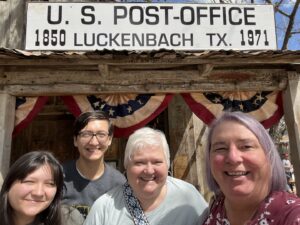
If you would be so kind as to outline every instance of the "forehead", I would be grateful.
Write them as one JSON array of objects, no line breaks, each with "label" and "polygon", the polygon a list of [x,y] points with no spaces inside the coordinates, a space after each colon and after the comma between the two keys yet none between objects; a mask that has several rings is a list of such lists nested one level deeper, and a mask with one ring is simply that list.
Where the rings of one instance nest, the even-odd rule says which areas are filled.
[{"label": "forehead", "polygon": [[257,137],[256,136],[251,130],[241,123],[236,121],[224,121],[216,126],[212,133],[211,138],[211,140],[212,142],[217,139],[226,139],[224,140],[231,138],[250,139],[256,139],[257,141]]},{"label": "forehead", "polygon": [[165,158],[164,152],[161,146],[155,146],[145,145],[147,146],[143,146],[143,148],[137,149],[132,152],[131,157],[132,159],[139,158],[145,158],[149,157],[158,158]]},{"label": "forehead", "polygon": [[107,130],[109,128],[109,124],[107,120],[103,120],[93,119],[95,120],[90,120],[83,129],[92,128],[99,129],[101,128],[103,130]]},{"label": "forehead", "polygon": [[51,177],[51,178],[53,177],[53,173],[52,169],[50,165],[46,163],[47,164],[41,165],[41,166],[37,168],[26,176],[27,177],[40,177],[47,178]]}]

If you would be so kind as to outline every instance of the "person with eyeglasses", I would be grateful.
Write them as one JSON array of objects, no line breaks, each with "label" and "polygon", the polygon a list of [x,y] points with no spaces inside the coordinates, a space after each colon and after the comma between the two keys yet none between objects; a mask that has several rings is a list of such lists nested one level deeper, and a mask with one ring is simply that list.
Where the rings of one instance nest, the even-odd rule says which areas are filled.
[{"label": "person with eyeglasses", "polygon": [[113,125],[106,113],[101,111],[91,111],[82,113],[74,122],[73,138],[75,147],[77,147],[79,154],[79,159],[69,161],[63,164],[65,188],[62,201],[63,203],[77,208],[86,219],[86,217],[90,208],[96,199],[114,187],[122,184],[126,182],[124,175],[114,168],[105,163],[104,158],[105,153],[108,149],[112,142],[113,134]]}]

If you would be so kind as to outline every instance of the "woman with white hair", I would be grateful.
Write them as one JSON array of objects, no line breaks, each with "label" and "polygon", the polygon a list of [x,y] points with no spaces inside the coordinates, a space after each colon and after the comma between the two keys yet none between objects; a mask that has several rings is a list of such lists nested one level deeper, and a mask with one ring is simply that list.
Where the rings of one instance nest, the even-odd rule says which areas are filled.
[{"label": "woman with white hair", "polygon": [[207,207],[207,203],[195,188],[194,186],[184,181],[168,176],[168,169],[170,165],[170,157],[169,148],[164,134],[160,131],[145,127],[136,131],[129,137],[125,151],[124,165],[128,181],[123,185],[115,188],[98,198],[92,207],[84,225],[124,225],[128,225],[132,224],[137,225],[147,224],[156,225],[160,224],[167,225],[195,225],[198,219],[204,212]]}]

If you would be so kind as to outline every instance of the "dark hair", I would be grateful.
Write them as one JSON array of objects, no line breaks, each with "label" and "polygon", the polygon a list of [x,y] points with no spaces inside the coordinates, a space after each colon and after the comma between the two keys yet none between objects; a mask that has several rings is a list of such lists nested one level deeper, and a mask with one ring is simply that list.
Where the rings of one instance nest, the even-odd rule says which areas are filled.
[{"label": "dark hair", "polygon": [[109,136],[111,136],[113,135],[114,127],[107,113],[102,111],[89,111],[81,114],[77,117],[74,123],[73,136],[76,137],[77,137],[79,133],[90,121],[97,120],[104,120],[108,122],[109,127],[108,132],[109,132]]},{"label": "dark hair", "polygon": [[275,191],[281,191],[286,189],[286,180],[284,168],[281,159],[274,143],[266,129],[257,120],[250,116],[244,113],[240,112],[226,112],[222,115],[211,124],[210,129],[208,135],[206,146],[206,177],[209,188],[216,194],[218,194],[221,192],[219,186],[215,180],[211,172],[210,163],[210,152],[212,135],[217,126],[227,121],[232,121],[237,122],[243,125],[253,133],[256,137],[261,145],[270,164],[271,176],[271,183],[270,192]]},{"label": "dark hair", "polygon": [[21,156],[11,167],[3,183],[0,195],[0,217],[1,225],[13,225],[12,213],[13,209],[10,205],[8,199],[8,193],[11,187],[15,181],[24,179],[31,173],[38,169],[42,166],[46,164],[50,166],[54,179],[54,183],[56,184],[57,190],[53,200],[47,209],[46,209],[36,216],[34,224],[42,222],[45,225],[62,225],[61,218],[60,201],[61,201],[63,190],[63,174],[61,166],[57,159],[49,152],[45,151],[32,151]]}]

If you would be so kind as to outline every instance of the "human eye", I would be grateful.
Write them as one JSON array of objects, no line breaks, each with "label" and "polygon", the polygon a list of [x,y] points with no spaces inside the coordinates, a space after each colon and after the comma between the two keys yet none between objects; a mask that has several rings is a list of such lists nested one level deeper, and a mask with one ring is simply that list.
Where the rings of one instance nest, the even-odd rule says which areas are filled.
[{"label": "human eye", "polygon": [[247,151],[255,148],[255,144],[254,143],[250,141],[245,141],[247,142],[241,143],[240,149]]},{"label": "human eye", "polygon": [[25,179],[21,180],[21,183],[29,184],[33,184],[34,182],[34,180],[28,179]]},{"label": "human eye", "polygon": [[48,181],[44,183],[46,184],[46,186],[52,187],[56,187],[56,185],[54,181]]},{"label": "human eye", "polygon": [[80,132],[80,136],[84,138],[87,138],[92,136],[94,134],[92,132],[88,131],[82,131],[84,132]]},{"label": "human eye", "polygon": [[155,160],[154,163],[156,165],[160,165],[164,163],[164,161],[162,160]]},{"label": "human eye", "polygon": [[107,137],[108,134],[103,132],[98,132],[100,133],[96,133],[96,135],[98,138],[102,138],[102,139],[106,137]]},{"label": "human eye", "polygon": [[255,147],[253,145],[249,144],[245,144],[241,146],[241,149],[245,151],[248,151],[253,149]]},{"label": "human eye", "polygon": [[222,152],[227,151],[228,147],[227,149],[227,146],[222,144],[223,145],[218,145],[220,144],[217,145],[213,145],[211,149],[212,152]]},{"label": "human eye", "polygon": [[136,161],[135,160],[134,165],[139,166],[141,166],[145,164],[145,162],[143,161],[138,161],[140,160]]}]

